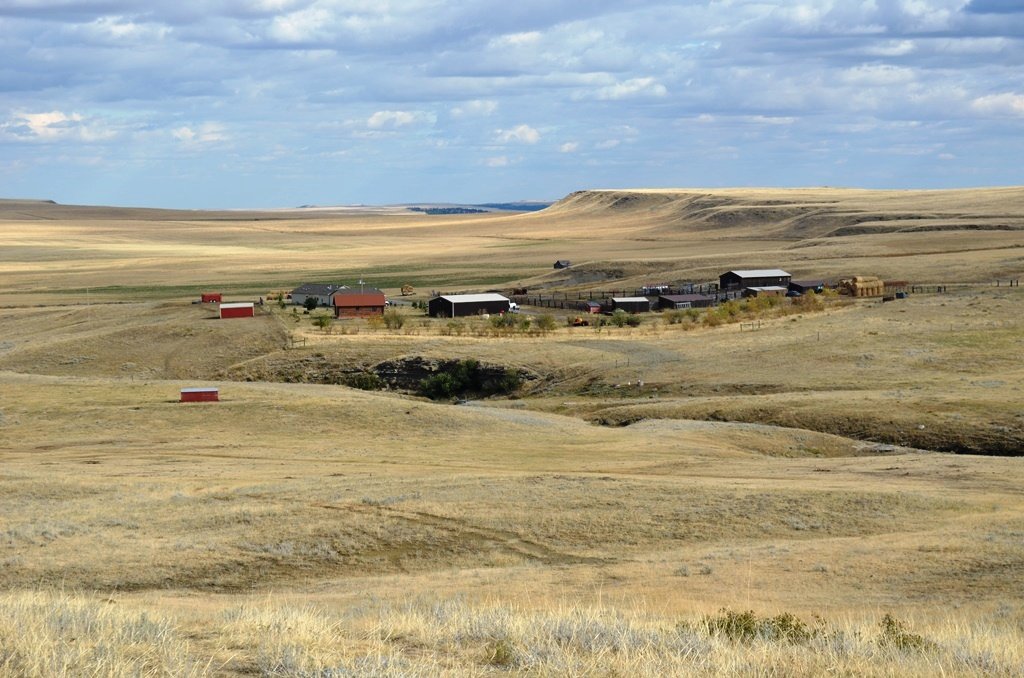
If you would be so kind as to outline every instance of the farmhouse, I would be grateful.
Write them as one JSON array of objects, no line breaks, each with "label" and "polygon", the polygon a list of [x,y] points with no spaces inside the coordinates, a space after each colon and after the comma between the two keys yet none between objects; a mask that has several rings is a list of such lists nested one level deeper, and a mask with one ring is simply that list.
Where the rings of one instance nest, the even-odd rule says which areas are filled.
[{"label": "farmhouse", "polygon": [[441,295],[428,300],[428,312],[431,317],[447,317],[451,318],[484,314],[494,314],[505,313],[510,310],[510,300],[502,295],[495,293],[482,293],[478,294]]},{"label": "farmhouse", "polygon": [[610,301],[609,307],[612,311],[621,310],[631,313],[647,312],[651,310],[651,301],[645,297],[613,297]]},{"label": "farmhouse", "polygon": [[330,284],[303,284],[292,291],[290,296],[293,303],[302,306],[304,306],[309,298],[317,298],[317,306],[332,306],[331,296],[337,291],[346,288],[342,285]]},{"label": "farmhouse", "polygon": [[720,275],[720,288],[724,291],[735,291],[751,287],[788,286],[791,280],[791,275],[784,270],[776,269],[760,269],[758,270],[737,270],[729,271]]},{"label": "farmhouse", "polygon": [[334,292],[331,298],[336,318],[365,318],[383,315],[386,303],[386,296],[381,290],[374,288],[364,288],[360,289],[344,288]]},{"label": "farmhouse", "polygon": [[676,309],[711,307],[715,304],[715,298],[710,296],[699,294],[681,294],[677,295],[660,295],[658,298],[658,307],[661,309]]},{"label": "farmhouse", "polygon": [[219,307],[219,316],[221,319],[232,318],[254,317],[254,302],[238,302],[236,303],[222,303]]}]

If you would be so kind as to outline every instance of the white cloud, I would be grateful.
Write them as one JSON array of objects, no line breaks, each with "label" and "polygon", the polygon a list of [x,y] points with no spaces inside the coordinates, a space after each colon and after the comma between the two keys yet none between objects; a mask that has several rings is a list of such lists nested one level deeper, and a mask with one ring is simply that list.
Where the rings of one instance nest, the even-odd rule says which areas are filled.
[{"label": "white cloud", "polygon": [[429,123],[434,121],[434,115],[424,111],[403,111],[384,110],[373,113],[367,120],[365,125],[371,129],[396,128],[410,125],[416,123]]},{"label": "white cloud", "polygon": [[609,139],[595,144],[595,148],[602,150],[610,150],[615,148],[619,146],[622,142],[618,139]]},{"label": "white cloud", "polygon": [[474,116],[487,116],[492,114],[498,109],[498,103],[493,100],[473,100],[452,108],[451,111],[452,116],[456,118]]},{"label": "white cloud", "polygon": [[509,130],[498,129],[496,133],[498,141],[502,143],[518,142],[528,144],[535,144],[540,140],[541,136],[537,130],[525,124],[521,124]]},{"label": "white cloud", "polygon": [[567,142],[559,145],[559,152],[564,153],[574,153],[578,150],[579,146],[579,142]]},{"label": "white cloud", "polygon": [[631,79],[598,89],[595,95],[598,100],[617,100],[638,97],[664,97],[667,93],[667,88],[651,77],[645,77]]},{"label": "white cloud", "polygon": [[65,113],[58,110],[38,113],[16,113],[7,121],[0,124],[0,133],[17,140],[53,142],[72,141],[91,143],[109,140],[117,136],[117,131],[104,125],[102,121],[88,121],[78,113]]},{"label": "white cloud", "polygon": [[208,122],[195,127],[183,126],[171,130],[171,135],[180,142],[186,145],[193,146],[208,145],[226,141],[228,137],[222,124],[213,122]]},{"label": "white cloud", "polygon": [[977,112],[985,115],[1019,117],[1024,117],[1024,95],[1013,93],[1001,93],[992,95],[983,96],[975,99],[971,102],[971,108]]},{"label": "white cloud", "polygon": [[540,33],[536,31],[525,32],[502,35],[495,38],[490,41],[490,46],[498,48],[511,47],[517,47],[533,45],[539,42],[541,37]]},{"label": "white cloud", "polygon": [[509,165],[510,162],[507,156],[497,156],[486,159],[485,163],[488,167],[495,168],[505,167]]}]

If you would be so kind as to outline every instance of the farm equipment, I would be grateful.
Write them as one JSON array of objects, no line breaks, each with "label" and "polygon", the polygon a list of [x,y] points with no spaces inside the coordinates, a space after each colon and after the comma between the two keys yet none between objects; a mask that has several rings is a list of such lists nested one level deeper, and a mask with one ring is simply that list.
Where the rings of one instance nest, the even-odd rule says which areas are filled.
[{"label": "farm equipment", "polygon": [[571,321],[571,326],[575,327],[588,326],[590,325],[590,321],[580,316],[576,316]]},{"label": "farm equipment", "polygon": [[414,289],[412,285],[406,284],[401,286],[401,296],[408,296],[414,294]]}]

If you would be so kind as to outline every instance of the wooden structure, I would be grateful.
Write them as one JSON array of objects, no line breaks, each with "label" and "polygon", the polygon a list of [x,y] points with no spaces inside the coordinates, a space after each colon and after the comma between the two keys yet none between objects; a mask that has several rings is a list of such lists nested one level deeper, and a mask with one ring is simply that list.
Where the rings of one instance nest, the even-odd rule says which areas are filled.
[{"label": "wooden structure", "polygon": [[784,296],[785,296],[789,288],[781,286],[753,286],[745,288],[742,293],[744,297]]},{"label": "wooden structure", "polygon": [[646,297],[613,297],[610,301],[608,308],[613,312],[617,310],[621,310],[630,313],[650,312],[651,308],[651,301]]},{"label": "wooden structure", "polygon": [[345,288],[335,292],[331,297],[335,318],[366,318],[383,315],[386,304],[386,296],[381,290],[374,288],[357,289],[353,288]]},{"label": "wooden structure", "polygon": [[600,314],[602,309],[600,302],[592,300],[578,302],[577,309],[583,312],[591,314]]},{"label": "wooden structure", "polygon": [[428,300],[428,314],[432,317],[442,317],[449,318],[470,316],[484,314],[498,314],[510,312],[511,300],[501,294],[493,293],[481,293],[477,294],[441,295]]},{"label": "wooden structure", "polygon": [[216,387],[193,387],[191,388],[182,388],[180,391],[180,398],[179,402],[215,402],[219,401],[219,389]]},{"label": "wooden structure", "polygon": [[219,317],[222,319],[252,317],[255,315],[253,302],[237,302],[233,303],[222,303],[219,307]]},{"label": "wooden structure", "polygon": [[719,284],[721,291],[737,291],[751,287],[788,286],[792,278],[790,274],[780,269],[758,269],[754,270],[734,270],[721,274]]},{"label": "wooden structure", "polygon": [[715,297],[701,294],[681,294],[677,295],[667,294],[663,294],[658,296],[658,309],[675,309],[712,307],[716,301]]},{"label": "wooden structure", "polygon": [[223,300],[222,293],[201,293],[201,303],[221,303]]},{"label": "wooden structure", "polygon": [[825,283],[823,280],[794,280],[789,283],[788,287],[789,291],[798,293],[802,295],[812,291],[819,294],[824,291]]}]

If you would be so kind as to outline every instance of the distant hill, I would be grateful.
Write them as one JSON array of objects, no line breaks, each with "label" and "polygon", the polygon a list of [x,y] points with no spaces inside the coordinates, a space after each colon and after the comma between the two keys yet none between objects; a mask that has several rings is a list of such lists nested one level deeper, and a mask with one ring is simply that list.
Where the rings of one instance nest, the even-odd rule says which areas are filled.
[{"label": "distant hill", "polygon": [[937,231],[1024,230],[1024,187],[937,190],[873,190],[830,188],[774,189],[666,189],[586,190],[573,193],[554,204],[545,214],[552,218],[583,217],[642,223],[648,234],[689,232],[694,233],[718,232],[738,236],[747,231],[760,237],[788,239],[801,239],[884,233],[904,233]]}]

